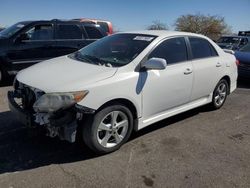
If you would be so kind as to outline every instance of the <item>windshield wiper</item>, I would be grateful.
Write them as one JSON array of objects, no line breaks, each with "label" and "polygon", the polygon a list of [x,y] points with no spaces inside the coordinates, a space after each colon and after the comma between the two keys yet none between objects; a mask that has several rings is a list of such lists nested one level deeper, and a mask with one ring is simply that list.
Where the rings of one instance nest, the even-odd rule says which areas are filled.
[{"label": "windshield wiper", "polygon": [[70,56],[73,58],[80,61],[87,62],[85,61],[92,63],[92,61],[90,59],[86,58],[78,51],[74,53]]},{"label": "windshield wiper", "polygon": [[74,53],[70,56],[70,57],[80,61],[91,63],[95,64],[104,65],[110,67],[112,67],[112,65],[106,61],[102,59],[95,56],[88,55],[84,55],[82,54],[78,51]]},{"label": "windshield wiper", "polygon": [[87,59],[91,60],[91,61],[96,63],[97,64],[101,63],[102,64],[106,63],[102,60],[102,59],[95,56],[87,55],[83,55],[83,57],[85,57]]}]

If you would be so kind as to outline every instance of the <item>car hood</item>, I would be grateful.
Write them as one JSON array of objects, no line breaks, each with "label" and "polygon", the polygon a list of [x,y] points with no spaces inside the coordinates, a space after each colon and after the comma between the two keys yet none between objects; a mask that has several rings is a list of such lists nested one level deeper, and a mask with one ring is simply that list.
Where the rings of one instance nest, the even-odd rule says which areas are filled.
[{"label": "car hood", "polygon": [[250,65],[250,52],[247,52],[235,51],[235,54],[234,54],[237,60],[239,60],[241,62],[242,61],[246,63],[249,63]]},{"label": "car hood", "polygon": [[32,87],[39,89],[47,93],[54,92],[67,92],[84,90],[87,85],[106,79],[113,76],[118,68],[113,68],[91,64],[75,60],[72,59],[66,56],[56,58],[52,59],[40,63],[23,70],[18,73],[16,79],[20,82]]}]

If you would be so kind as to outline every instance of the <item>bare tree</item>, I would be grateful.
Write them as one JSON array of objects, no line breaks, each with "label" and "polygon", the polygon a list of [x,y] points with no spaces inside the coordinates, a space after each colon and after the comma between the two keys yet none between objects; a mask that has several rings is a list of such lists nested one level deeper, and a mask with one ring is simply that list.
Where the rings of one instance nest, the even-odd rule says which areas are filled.
[{"label": "bare tree", "polygon": [[147,27],[147,30],[168,30],[168,26],[165,24],[157,20],[158,21],[153,21],[152,24]]},{"label": "bare tree", "polygon": [[191,15],[193,14],[184,15],[180,16],[176,21],[175,24],[176,30],[197,33],[202,34],[214,40],[217,40],[221,35],[226,34],[230,34],[231,32],[231,27],[226,24],[224,17],[221,17],[216,15],[214,16],[198,14]]}]

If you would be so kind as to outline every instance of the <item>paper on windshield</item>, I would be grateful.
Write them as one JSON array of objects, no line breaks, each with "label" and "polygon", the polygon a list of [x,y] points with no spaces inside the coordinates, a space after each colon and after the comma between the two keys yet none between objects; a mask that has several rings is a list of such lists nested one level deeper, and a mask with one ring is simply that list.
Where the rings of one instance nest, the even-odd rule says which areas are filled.
[{"label": "paper on windshield", "polygon": [[132,40],[137,40],[146,41],[150,42],[151,41],[155,38],[154,37],[142,36],[137,36]]}]

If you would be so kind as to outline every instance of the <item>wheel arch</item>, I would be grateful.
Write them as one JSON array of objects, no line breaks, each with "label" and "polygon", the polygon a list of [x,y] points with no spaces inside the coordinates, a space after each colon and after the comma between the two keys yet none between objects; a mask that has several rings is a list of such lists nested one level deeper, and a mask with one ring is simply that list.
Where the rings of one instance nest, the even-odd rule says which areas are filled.
[{"label": "wheel arch", "polygon": [[98,111],[108,106],[116,104],[121,104],[127,107],[131,112],[133,116],[134,124],[133,130],[134,128],[134,130],[138,130],[138,111],[135,104],[131,101],[127,99],[123,98],[117,98],[106,102],[97,109],[97,111]]},{"label": "wheel arch", "polygon": [[227,81],[228,85],[227,95],[228,94],[230,94],[231,80],[229,76],[227,75],[223,76],[220,80],[224,80],[223,79]]}]

